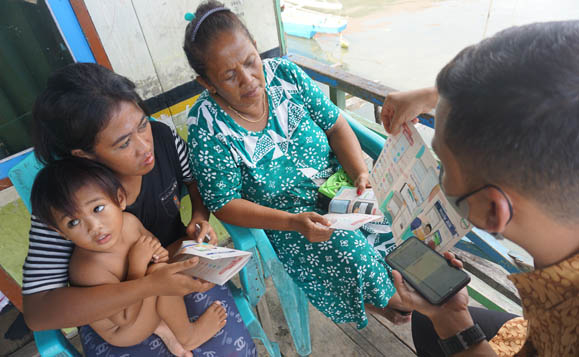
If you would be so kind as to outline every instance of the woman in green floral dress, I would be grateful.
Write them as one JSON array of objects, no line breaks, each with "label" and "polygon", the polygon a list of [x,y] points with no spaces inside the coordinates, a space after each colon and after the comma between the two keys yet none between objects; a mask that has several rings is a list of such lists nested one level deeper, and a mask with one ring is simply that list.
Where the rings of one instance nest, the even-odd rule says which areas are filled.
[{"label": "woman in green floral dress", "polygon": [[296,65],[284,59],[261,60],[251,36],[236,16],[218,3],[210,2],[199,7],[192,22],[187,27],[184,48],[190,64],[198,74],[197,81],[206,88],[188,115],[190,159],[205,205],[222,221],[240,226],[263,228],[290,276],[305,292],[315,307],[336,322],[356,322],[360,328],[367,324],[365,308],[374,309],[401,323],[409,320],[392,313],[392,308],[402,308],[388,273],[389,268],[360,231],[331,230],[316,205],[318,186],[341,167],[355,180],[359,190],[365,189],[368,181],[368,170],[363,160],[360,145],[337,107],[333,105],[311,79]]}]

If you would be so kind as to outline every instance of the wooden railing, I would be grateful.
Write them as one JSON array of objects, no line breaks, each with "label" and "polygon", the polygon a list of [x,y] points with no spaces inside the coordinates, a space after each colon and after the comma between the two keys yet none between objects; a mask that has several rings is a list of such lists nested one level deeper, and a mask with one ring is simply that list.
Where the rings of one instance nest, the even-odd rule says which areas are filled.
[{"label": "wooden railing", "polygon": [[[383,84],[377,83],[345,71],[339,68],[329,66],[309,58],[293,54],[289,54],[288,59],[300,66],[312,79],[329,86],[330,99],[341,109],[345,109],[345,93],[349,93],[353,96],[360,98],[372,104],[377,108],[382,105],[387,94],[396,90]],[[418,116],[421,123],[434,129],[434,116],[430,113],[423,113]],[[379,111],[375,110],[375,113]]]}]

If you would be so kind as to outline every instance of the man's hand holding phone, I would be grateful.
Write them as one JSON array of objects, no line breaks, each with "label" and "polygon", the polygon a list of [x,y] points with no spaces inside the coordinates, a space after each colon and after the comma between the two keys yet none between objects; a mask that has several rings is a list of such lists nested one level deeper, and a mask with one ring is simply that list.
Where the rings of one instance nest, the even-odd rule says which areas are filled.
[{"label": "man's hand holding phone", "polygon": [[[434,305],[430,303],[417,292],[410,288],[405,282],[401,274],[397,271],[393,269],[392,274],[394,280],[394,284],[404,304],[430,318],[433,323],[439,337],[443,339],[450,337],[463,330],[473,325],[473,321],[468,310],[468,303],[469,299],[466,287],[463,288],[441,305]],[[447,252],[443,255],[451,264],[457,268],[462,269],[463,265],[452,253]]]}]

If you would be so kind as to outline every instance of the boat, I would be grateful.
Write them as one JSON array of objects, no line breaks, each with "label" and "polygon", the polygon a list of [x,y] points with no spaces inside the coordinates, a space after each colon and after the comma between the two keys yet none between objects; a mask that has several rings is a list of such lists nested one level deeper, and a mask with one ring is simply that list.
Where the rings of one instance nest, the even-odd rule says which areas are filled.
[{"label": "boat", "polygon": [[320,12],[297,6],[290,2],[286,2],[282,10],[282,20],[284,27],[284,31],[289,35],[311,39],[317,33],[339,34],[346,29],[347,21],[345,17]]},{"label": "boat", "polygon": [[340,11],[343,7],[342,3],[338,2],[321,1],[301,0],[285,0],[285,3],[288,3],[298,7],[330,11]]}]

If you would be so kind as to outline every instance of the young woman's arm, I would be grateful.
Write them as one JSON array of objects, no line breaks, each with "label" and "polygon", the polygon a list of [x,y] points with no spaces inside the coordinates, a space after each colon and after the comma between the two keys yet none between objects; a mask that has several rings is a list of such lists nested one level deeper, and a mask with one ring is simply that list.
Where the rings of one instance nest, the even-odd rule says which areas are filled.
[{"label": "young woman's arm", "polygon": [[363,159],[362,150],[360,145],[354,133],[345,119],[340,115],[335,123],[326,133],[330,145],[338,160],[350,178],[353,179],[358,190],[358,194],[361,194],[367,185],[369,176],[368,169]]},{"label": "young woman's arm", "polygon": [[[209,244],[218,244],[218,237],[209,223],[210,212],[205,206],[198,188],[196,181],[191,181],[190,183],[186,184],[191,201],[192,209],[192,216],[187,228],[187,234],[188,238],[195,239],[202,242],[208,234],[210,238]],[[198,224],[199,228],[196,228]]]},{"label": "young woman's arm", "polygon": [[[191,239],[199,241],[203,241],[208,234],[210,238],[209,244],[218,244],[218,237],[209,223],[210,211],[205,207],[196,182],[193,177],[189,161],[189,150],[187,145],[181,137],[174,131],[173,135],[180,164],[180,169],[183,181],[187,188],[191,202],[192,210],[192,214],[190,222],[188,223],[186,231],[187,235],[187,239]],[[175,251],[174,247],[181,244],[172,244],[170,248],[171,252]]]},{"label": "young woman's arm", "polygon": [[29,327],[34,330],[57,329],[85,325],[95,321],[100,320],[119,312],[125,307],[151,296],[165,295],[170,296],[183,296],[195,291],[203,291],[201,282],[179,272],[192,268],[199,261],[195,258],[186,261],[169,264],[142,278],[135,280],[92,287],[65,287],[24,295],[24,316]]}]

